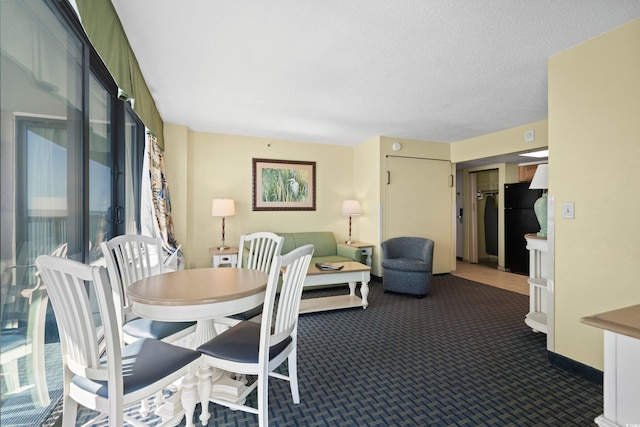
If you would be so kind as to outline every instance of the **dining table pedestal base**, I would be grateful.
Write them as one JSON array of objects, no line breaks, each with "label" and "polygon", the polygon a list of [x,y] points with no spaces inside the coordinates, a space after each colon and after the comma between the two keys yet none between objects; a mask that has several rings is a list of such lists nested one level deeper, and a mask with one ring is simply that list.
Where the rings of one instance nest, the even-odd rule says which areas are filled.
[{"label": "dining table pedestal base", "polygon": [[243,381],[239,381],[232,378],[229,373],[220,370],[209,366],[202,366],[198,371],[198,385],[199,399],[202,405],[202,411],[199,418],[203,426],[207,425],[210,417],[210,413],[208,409],[209,398],[220,399],[239,404],[244,404],[246,400],[246,392],[248,388]]},{"label": "dining table pedestal base", "polygon": [[186,420],[185,427],[193,427],[193,417],[198,401],[203,405],[199,419],[202,425],[207,425],[211,414],[208,409],[209,397],[221,399],[240,404],[244,404],[246,400],[245,394],[247,387],[244,382],[233,379],[229,373],[207,366],[201,366],[195,375],[186,376],[178,390],[164,401],[154,413],[163,419],[163,425],[170,426],[179,426],[184,416]]}]

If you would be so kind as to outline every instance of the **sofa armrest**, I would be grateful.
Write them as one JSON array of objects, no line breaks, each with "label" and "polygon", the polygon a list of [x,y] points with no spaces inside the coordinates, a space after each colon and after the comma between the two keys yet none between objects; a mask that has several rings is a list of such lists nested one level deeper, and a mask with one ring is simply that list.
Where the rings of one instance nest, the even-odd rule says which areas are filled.
[{"label": "sofa armrest", "polygon": [[337,244],[337,255],[352,259],[354,261],[359,262],[363,261],[361,252],[359,248],[357,248],[342,244]]}]

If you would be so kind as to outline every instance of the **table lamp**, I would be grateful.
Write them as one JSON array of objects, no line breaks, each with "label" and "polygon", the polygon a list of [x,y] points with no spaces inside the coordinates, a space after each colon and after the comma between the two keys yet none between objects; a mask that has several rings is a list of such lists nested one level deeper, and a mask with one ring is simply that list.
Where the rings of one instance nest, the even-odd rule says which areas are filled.
[{"label": "table lamp", "polygon": [[348,240],[344,243],[351,244],[356,243],[351,240],[352,220],[352,216],[357,216],[361,214],[360,206],[359,201],[355,200],[344,200],[342,204],[342,209],[341,211],[342,215],[349,215],[349,235]]},{"label": "table lamp", "polygon": [[229,249],[229,247],[225,245],[225,217],[231,216],[235,216],[235,207],[233,199],[213,199],[212,204],[212,216],[217,217],[222,217],[222,245],[217,248],[221,250]]},{"label": "table lamp", "polygon": [[541,228],[537,235],[540,237],[547,237],[547,199],[548,195],[546,191],[548,187],[548,164],[540,164],[537,168],[529,187],[531,189],[543,189],[543,194],[534,204],[534,212]]}]

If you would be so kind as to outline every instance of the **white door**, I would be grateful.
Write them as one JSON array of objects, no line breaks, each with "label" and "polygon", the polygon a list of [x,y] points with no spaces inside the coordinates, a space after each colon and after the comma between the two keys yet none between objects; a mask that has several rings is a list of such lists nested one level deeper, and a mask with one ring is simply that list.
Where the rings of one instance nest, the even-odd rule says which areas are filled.
[{"label": "white door", "polygon": [[433,273],[450,273],[453,269],[453,218],[454,195],[452,169],[450,161],[388,156],[387,161],[387,184],[385,188],[384,225],[384,239],[402,236],[425,237],[434,240],[435,244]]}]

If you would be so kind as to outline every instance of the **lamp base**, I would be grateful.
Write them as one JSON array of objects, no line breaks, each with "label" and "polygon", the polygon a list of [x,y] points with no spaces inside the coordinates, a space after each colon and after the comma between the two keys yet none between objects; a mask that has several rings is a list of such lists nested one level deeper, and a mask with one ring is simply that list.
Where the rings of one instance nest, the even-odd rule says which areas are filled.
[{"label": "lamp base", "polygon": [[231,247],[227,246],[222,245],[222,246],[217,247],[216,249],[223,251],[228,249]]},{"label": "lamp base", "polygon": [[540,231],[536,235],[540,237],[547,237],[547,207],[548,195],[545,191],[540,198],[535,201],[534,206],[534,211],[537,219],[540,225]]},{"label": "lamp base", "polygon": [[351,240],[347,240],[346,242],[345,240],[345,244],[350,245],[356,243],[356,242]]}]

